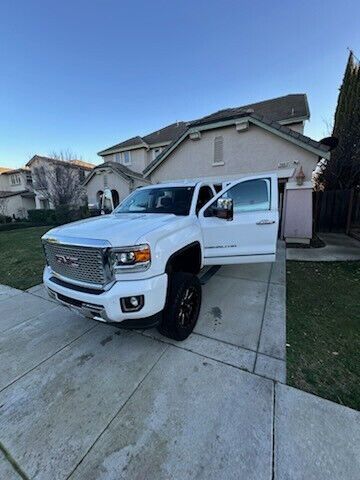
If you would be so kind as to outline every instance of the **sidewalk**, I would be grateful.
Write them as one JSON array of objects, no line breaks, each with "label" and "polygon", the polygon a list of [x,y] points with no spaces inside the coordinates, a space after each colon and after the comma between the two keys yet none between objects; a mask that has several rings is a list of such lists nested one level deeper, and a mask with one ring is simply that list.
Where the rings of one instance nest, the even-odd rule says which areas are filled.
[{"label": "sidewalk", "polygon": [[317,261],[321,262],[326,261],[343,261],[360,260],[360,241],[357,240],[344,234],[329,233],[325,233],[318,236],[325,242],[326,246],[322,248],[288,248],[286,251],[286,260],[307,261]]}]

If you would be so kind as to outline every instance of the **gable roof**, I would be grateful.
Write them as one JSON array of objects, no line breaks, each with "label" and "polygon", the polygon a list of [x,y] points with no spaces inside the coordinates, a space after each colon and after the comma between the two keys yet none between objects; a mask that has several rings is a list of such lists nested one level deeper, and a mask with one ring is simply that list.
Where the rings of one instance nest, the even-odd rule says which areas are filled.
[{"label": "gable roof", "polygon": [[217,121],[247,113],[248,114],[254,114],[260,116],[269,122],[280,122],[293,123],[302,121],[310,118],[310,114],[306,94],[290,94],[285,96],[267,100],[234,108],[227,108],[206,116],[189,123],[192,125],[199,125],[203,123],[207,123]]},{"label": "gable roof", "polygon": [[115,145],[99,152],[98,151],[98,155],[103,156],[131,147],[148,148],[155,144],[162,143],[169,143],[181,133],[183,133],[186,129],[188,125],[184,122],[176,122],[161,129],[144,136],[136,136]]},{"label": "gable roof", "polygon": [[190,122],[176,122],[142,137],[136,136],[114,145],[99,152],[98,155],[103,156],[108,155],[127,148],[148,148],[152,145],[160,143],[171,143],[186,131],[189,125],[200,124],[200,122],[217,121],[228,117],[245,113],[254,113],[263,117],[270,121],[275,121],[287,123],[293,123],[302,121],[310,118],[310,114],[306,94],[290,94],[288,95],[238,107],[223,109],[219,111]]},{"label": "gable roof", "polygon": [[247,111],[236,113],[230,112],[230,115],[218,117],[208,116],[189,124],[187,130],[175,140],[164,150],[144,169],[143,173],[145,178],[163,162],[171,152],[175,150],[179,144],[187,138],[189,134],[194,132],[219,128],[234,125],[239,121],[251,123],[291,142],[323,158],[329,158],[330,147],[312,139],[276,121],[272,121],[264,116],[258,115]]},{"label": "gable roof", "polygon": [[13,169],[6,167],[0,167],[0,174],[2,174],[10,171]]},{"label": "gable roof", "polygon": [[11,175],[17,173],[26,172],[24,173],[31,172],[31,170],[27,167],[19,167],[21,168],[11,169],[6,169],[5,171],[1,172],[1,168],[0,170],[0,174],[1,173],[4,175]]},{"label": "gable roof", "polygon": [[108,161],[94,167],[91,173],[87,176],[83,182],[83,185],[86,185],[96,173],[97,171],[109,168],[115,172],[119,174],[128,182],[133,179],[144,180],[144,178],[142,174],[134,171],[124,165],[118,163],[116,162]]},{"label": "gable roof", "polygon": [[170,142],[180,134],[184,132],[187,128],[187,122],[176,122],[161,129],[151,133],[147,135],[143,138],[146,143],[150,145],[160,143]]},{"label": "gable roof", "polygon": [[75,159],[67,161],[39,155],[35,155],[26,163],[26,167],[30,167],[34,161],[39,160],[43,160],[47,162],[65,165],[69,166],[73,168],[80,168],[84,170],[90,171],[91,170],[96,166],[92,164],[81,160]]},{"label": "gable roof", "polygon": [[30,194],[34,195],[33,192],[27,189],[19,191],[0,191],[0,198],[7,198],[19,195]]}]

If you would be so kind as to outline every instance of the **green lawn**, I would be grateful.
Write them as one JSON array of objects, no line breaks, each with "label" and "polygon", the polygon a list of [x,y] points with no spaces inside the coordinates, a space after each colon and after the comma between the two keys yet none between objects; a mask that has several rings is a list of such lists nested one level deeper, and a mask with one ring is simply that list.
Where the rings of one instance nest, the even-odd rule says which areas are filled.
[{"label": "green lawn", "polygon": [[42,226],[4,232],[0,232],[0,284],[6,284],[24,290],[42,282],[42,273],[45,262],[40,239],[43,234],[52,227]]},{"label": "green lawn", "polygon": [[355,409],[360,410],[360,262],[287,262],[287,344],[287,353],[288,383],[293,386]]}]

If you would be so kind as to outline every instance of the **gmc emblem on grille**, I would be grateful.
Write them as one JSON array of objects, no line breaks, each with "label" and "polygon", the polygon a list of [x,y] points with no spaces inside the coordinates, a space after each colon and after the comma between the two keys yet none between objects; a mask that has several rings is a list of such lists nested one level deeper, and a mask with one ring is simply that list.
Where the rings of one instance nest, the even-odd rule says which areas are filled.
[{"label": "gmc emblem on grille", "polygon": [[60,255],[56,254],[55,257],[57,262],[63,265],[69,266],[73,268],[78,268],[79,266],[79,262],[78,264],[79,258],[77,257],[66,255]]}]

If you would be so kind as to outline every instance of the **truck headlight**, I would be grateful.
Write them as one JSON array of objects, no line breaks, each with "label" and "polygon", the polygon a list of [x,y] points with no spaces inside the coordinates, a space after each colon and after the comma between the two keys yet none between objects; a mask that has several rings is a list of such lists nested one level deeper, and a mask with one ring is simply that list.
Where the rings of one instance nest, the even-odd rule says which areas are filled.
[{"label": "truck headlight", "polygon": [[139,271],[149,269],[151,262],[151,257],[150,248],[148,244],[139,245],[129,247],[113,248],[110,252],[110,261],[111,267],[114,273]]}]

